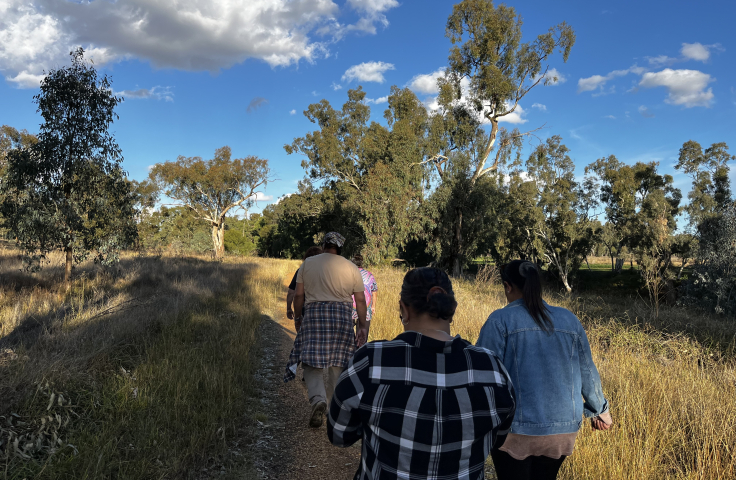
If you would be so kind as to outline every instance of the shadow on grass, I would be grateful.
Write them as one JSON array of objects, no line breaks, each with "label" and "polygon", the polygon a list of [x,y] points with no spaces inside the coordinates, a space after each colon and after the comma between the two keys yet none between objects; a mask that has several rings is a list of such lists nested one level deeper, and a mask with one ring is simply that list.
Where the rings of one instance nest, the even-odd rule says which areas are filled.
[{"label": "shadow on grass", "polygon": [[[252,281],[260,267],[257,263],[220,263],[191,258],[132,258],[123,259],[114,275],[92,267],[81,270],[74,288],[61,299],[62,303],[41,316],[32,312],[20,316],[14,329],[0,340],[0,348],[15,349],[15,358],[0,358],[0,413],[18,412],[29,427],[41,423],[49,399],[38,395],[38,386],[49,381],[54,391],[72,399],[74,416],[69,424],[55,432],[67,447],[50,457],[44,449],[26,451],[27,460],[14,455],[0,461],[1,478],[201,478],[201,470],[232,446],[229,441],[238,437],[245,412],[246,394],[252,386],[252,364],[263,299],[281,286],[280,279]],[[59,293],[37,285],[16,290],[3,281],[3,294],[18,302],[33,291],[39,302],[54,302]]]}]

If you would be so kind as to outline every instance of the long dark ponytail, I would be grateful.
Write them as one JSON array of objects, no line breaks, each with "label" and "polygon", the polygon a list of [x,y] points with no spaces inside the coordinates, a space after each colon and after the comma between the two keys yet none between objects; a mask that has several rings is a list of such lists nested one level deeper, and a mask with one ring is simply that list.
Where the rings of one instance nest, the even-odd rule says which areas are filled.
[{"label": "long dark ponytail", "polygon": [[551,331],[555,329],[547,307],[544,303],[542,297],[542,291],[541,278],[537,266],[529,261],[515,260],[502,267],[501,272],[502,281],[515,286],[521,290],[524,302],[527,309],[537,325],[545,331]]}]

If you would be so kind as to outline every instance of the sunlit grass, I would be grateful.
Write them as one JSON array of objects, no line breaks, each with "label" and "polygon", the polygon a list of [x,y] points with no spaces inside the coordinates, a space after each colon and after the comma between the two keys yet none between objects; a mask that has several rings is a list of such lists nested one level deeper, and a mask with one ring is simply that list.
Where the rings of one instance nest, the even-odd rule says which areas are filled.
[{"label": "sunlit grass", "polygon": [[[117,271],[107,272],[87,263],[77,270],[75,286],[68,292],[54,288],[61,263],[34,275],[22,273],[16,251],[0,250],[0,366],[0,416],[15,412],[31,427],[14,426],[17,432],[36,430],[45,414],[58,414],[70,422],[52,431],[63,441],[51,456],[48,438],[25,459],[17,455],[0,456],[0,479],[45,478],[194,478],[199,468],[226,466],[224,479],[248,473],[248,444],[237,443],[244,427],[262,417],[263,413],[248,407],[247,396],[252,380],[252,358],[260,347],[256,328],[264,315],[283,316],[285,287],[299,262],[250,258],[228,258],[223,264],[200,258],[126,256]],[[664,307],[658,320],[651,319],[646,304],[635,295],[585,295],[571,298],[550,292],[548,301],[575,310],[586,328],[614,415],[615,427],[607,433],[581,430],[574,455],[566,461],[560,479],[735,479],[736,355],[728,339],[733,337],[736,327],[723,319],[677,308]],[[453,281],[460,304],[451,329],[473,343],[489,313],[505,304],[500,287],[468,280]],[[383,267],[373,271],[379,285],[378,309],[371,326],[371,339],[393,338],[403,330],[398,317],[398,298],[404,271]],[[47,409],[52,392],[66,400]]]},{"label": "sunlit grass", "polygon": [[[675,333],[678,326],[695,323],[704,327],[712,326],[717,337],[726,328],[736,334],[736,326],[724,319],[700,318],[698,314],[674,308],[663,311],[656,325],[669,327],[670,333],[663,333],[648,322],[646,306],[634,297],[594,297],[570,298],[560,295],[546,295],[550,303],[572,309],[584,323],[603,382],[604,391],[611,403],[615,426],[610,432],[592,432],[586,422],[578,438],[573,456],[566,461],[559,478],[574,479],[658,480],[663,479],[736,479],[736,362],[731,349],[717,349],[694,340],[692,336]],[[451,327],[452,332],[474,343],[487,315],[506,304],[500,286],[479,284],[465,279],[454,283],[459,306]],[[397,269],[377,269],[372,271],[377,280],[381,297],[371,328],[371,339],[393,338],[404,330],[398,317],[398,299],[404,272]]]}]

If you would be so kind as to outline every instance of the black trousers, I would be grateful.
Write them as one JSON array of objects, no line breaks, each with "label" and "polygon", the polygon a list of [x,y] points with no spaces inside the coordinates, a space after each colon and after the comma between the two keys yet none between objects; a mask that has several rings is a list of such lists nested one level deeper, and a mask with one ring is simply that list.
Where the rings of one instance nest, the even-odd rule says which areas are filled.
[{"label": "black trousers", "polygon": [[566,457],[564,456],[558,459],[554,459],[542,456],[530,456],[523,460],[517,460],[505,452],[499,450],[493,449],[491,454],[498,480],[555,480],[559,470]]}]

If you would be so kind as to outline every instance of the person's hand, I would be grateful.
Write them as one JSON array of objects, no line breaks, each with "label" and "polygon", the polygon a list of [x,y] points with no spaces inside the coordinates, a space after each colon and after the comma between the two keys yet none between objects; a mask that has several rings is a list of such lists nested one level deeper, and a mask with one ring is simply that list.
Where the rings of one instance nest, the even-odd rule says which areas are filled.
[{"label": "person's hand", "polygon": [[611,429],[612,423],[607,423],[603,420],[602,420],[600,416],[596,416],[598,417],[591,418],[591,426],[593,430],[597,430],[604,431]]},{"label": "person's hand", "polygon": [[[302,317],[300,317],[294,320],[295,329],[297,333],[300,331],[302,324]],[[293,318],[293,314],[292,312],[292,316]]]},{"label": "person's hand", "polygon": [[368,334],[368,327],[364,327],[362,328],[358,328],[356,331],[356,344],[358,348],[362,346],[367,342]]},{"label": "person's hand", "polygon": [[292,309],[287,309],[287,318],[291,320],[295,319],[294,318],[294,313]]}]

